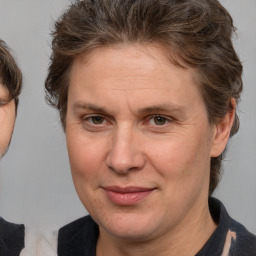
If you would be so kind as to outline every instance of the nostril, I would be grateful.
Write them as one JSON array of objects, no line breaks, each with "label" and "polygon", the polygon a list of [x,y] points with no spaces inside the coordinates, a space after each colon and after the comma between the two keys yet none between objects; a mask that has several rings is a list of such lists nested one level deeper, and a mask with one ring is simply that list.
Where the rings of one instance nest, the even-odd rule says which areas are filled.
[{"label": "nostril", "polygon": [[128,172],[142,169],[145,163],[145,161],[142,150],[135,137],[135,134],[132,127],[126,124],[127,125],[119,126],[112,138],[111,144],[109,146],[110,150],[108,153],[106,160],[107,165],[111,170],[116,172],[120,174],[124,174]]},{"label": "nostril", "polygon": [[143,169],[143,168],[145,164],[145,160],[143,154],[142,154],[138,152],[128,156],[126,155],[125,157],[119,156],[109,155],[109,157],[107,159],[107,166],[108,166],[110,170],[114,171],[120,174],[125,174],[132,171],[137,171]]}]

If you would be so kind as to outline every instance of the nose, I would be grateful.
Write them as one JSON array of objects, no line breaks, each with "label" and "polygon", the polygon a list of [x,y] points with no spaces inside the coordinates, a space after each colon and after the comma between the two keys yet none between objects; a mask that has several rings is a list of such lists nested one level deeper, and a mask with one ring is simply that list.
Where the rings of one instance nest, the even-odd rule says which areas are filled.
[{"label": "nose", "polygon": [[116,132],[112,139],[112,143],[110,146],[110,150],[107,157],[106,161],[109,168],[117,173],[121,174],[125,174],[133,170],[140,170],[144,167],[145,163],[145,157],[141,149],[141,145],[139,142],[139,135],[131,129],[127,128],[123,128],[116,131]]}]

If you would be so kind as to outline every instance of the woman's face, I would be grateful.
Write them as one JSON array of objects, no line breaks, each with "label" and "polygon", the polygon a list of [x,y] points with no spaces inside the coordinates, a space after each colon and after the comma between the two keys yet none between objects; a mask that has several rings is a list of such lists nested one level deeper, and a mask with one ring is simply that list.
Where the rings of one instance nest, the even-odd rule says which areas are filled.
[{"label": "woman's face", "polygon": [[15,104],[14,99],[9,102],[5,104],[8,100],[9,94],[8,90],[1,84],[0,85],[0,157],[4,154],[7,149],[10,142],[16,117]]},{"label": "woman's face", "polygon": [[178,229],[198,217],[207,207],[210,169],[210,158],[221,153],[223,146],[218,145],[215,139],[216,127],[209,124],[205,105],[193,78],[193,69],[181,69],[171,64],[166,58],[162,49],[153,46],[133,45],[120,45],[115,47],[101,48],[93,51],[87,59],[77,58],[72,66],[68,96],[68,107],[66,121],[66,137],[73,179],[78,194],[83,204],[100,227],[100,232],[121,238],[132,239],[150,239]]}]

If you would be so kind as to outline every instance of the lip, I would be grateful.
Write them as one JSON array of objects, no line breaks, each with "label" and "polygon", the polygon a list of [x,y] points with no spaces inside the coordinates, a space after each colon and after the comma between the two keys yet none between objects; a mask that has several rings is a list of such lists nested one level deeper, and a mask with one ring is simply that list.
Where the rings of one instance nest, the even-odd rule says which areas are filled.
[{"label": "lip", "polygon": [[104,190],[109,200],[113,203],[117,205],[128,206],[137,204],[139,202],[150,195],[155,189],[155,188],[135,187],[125,187],[113,186],[109,186],[107,187],[103,187]]}]

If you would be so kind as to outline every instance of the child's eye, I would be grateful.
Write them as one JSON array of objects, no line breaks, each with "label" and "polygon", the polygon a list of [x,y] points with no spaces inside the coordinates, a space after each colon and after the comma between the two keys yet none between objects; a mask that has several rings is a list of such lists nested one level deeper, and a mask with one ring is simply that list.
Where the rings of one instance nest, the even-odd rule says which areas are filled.
[{"label": "child's eye", "polygon": [[8,104],[6,103],[8,102],[1,100],[0,100],[0,106]]}]

